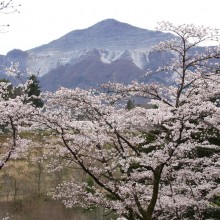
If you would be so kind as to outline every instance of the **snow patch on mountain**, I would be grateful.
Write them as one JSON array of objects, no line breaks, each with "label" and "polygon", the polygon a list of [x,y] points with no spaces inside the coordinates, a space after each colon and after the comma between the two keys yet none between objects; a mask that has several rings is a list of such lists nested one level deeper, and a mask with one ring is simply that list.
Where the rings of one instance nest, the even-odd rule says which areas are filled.
[{"label": "snow patch on mountain", "polygon": [[150,52],[150,50],[140,51],[142,50],[134,50],[133,52],[132,50],[131,56],[133,63],[137,65],[139,68],[144,70],[147,64],[148,62],[149,64],[149,60],[148,56]]},{"label": "snow patch on mountain", "polygon": [[141,69],[144,70],[146,66],[147,63],[149,63],[149,59],[148,57],[150,50],[142,50],[139,49],[135,50],[127,50],[123,51],[117,50],[119,51],[112,51],[104,50],[99,51],[100,53],[100,60],[104,63],[110,64],[111,63],[120,59],[125,59],[130,60],[137,66]]}]

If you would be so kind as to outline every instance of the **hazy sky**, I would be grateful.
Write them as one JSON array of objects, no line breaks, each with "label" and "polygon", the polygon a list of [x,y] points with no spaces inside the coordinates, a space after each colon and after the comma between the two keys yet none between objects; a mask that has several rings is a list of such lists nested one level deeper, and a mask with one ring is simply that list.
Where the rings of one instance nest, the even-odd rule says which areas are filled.
[{"label": "hazy sky", "polygon": [[113,18],[122,22],[125,22],[138,27],[149,29],[154,29],[159,21],[170,21],[177,24],[188,23],[193,23],[197,25],[211,26],[216,28],[220,28],[220,0],[14,0],[15,3],[21,3],[20,12],[19,14],[0,14],[1,24],[10,24],[10,27],[5,30],[4,33],[0,33],[0,54],[4,54],[15,48],[25,50],[33,48],[49,42],[56,39],[69,32],[76,29],[84,29],[102,20],[109,18]]}]

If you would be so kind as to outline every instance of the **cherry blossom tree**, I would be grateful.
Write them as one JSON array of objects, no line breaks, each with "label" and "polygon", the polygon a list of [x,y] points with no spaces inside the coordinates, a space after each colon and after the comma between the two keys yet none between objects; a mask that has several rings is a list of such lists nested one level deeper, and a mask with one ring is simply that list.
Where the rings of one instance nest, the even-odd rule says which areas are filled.
[{"label": "cherry blossom tree", "polygon": [[[153,48],[157,51],[171,51],[175,56],[167,66],[162,67],[157,71],[166,71],[173,76],[174,81],[171,86],[163,85],[157,83],[147,84],[134,82],[130,85],[124,85],[116,83],[109,83],[103,86],[106,92],[94,90],[70,89],[63,88],[53,93],[48,93],[42,113],[35,117],[42,129],[48,129],[52,134],[53,140],[49,140],[51,147],[50,153],[63,159],[58,164],[57,160],[50,164],[51,171],[67,166],[79,169],[84,173],[86,178],[81,178],[73,176],[72,180],[65,181],[54,190],[54,198],[61,199],[67,207],[79,206],[84,208],[103,207],[118,214],[119,218],[132,220],[199,219],[204,219],[208,209],[214,206],[214,197],[220,193],[219,181],[220,155],[220,110],[218,105],[220,90],[220,76],[215,70],[220,52],[218,47],[208,47],[202,52],[199,46],[202,42],[216,38],[218,34],[217,30],[189,25],[175,26],[169,23],[162,23],[160,27],[161,31],[170,31],[176,35],[175,39],[161,43]],[[127,101],[134,97],[143,97],[154,107],[150,108],[136,107],[129,110],[124,107]]]},{"label": "cherry blossom tree", "polygon": [[[36,108],[29,100],[31,101],[32,97],[28,95],[27,90],[31,85],[34,81],[28,80],[22,84],[18,85],[17,87],[13,87],[10,82],[2,80],[0,83],[0,133],[1,137],[0,156],[0,171],[11,158],[15,159],[20,157],[22,154],[27,152],[27,149],[30,144],[30,140],[22,138],[21,134],[29,130],[31,125],[33,124],[32,119],[33,115],[35,115],[37,111]],[[13,75],[19,74],[20,72],[17,64],[7,69],[8,74]],[[15,92],[19,89],[19,93]]]}]

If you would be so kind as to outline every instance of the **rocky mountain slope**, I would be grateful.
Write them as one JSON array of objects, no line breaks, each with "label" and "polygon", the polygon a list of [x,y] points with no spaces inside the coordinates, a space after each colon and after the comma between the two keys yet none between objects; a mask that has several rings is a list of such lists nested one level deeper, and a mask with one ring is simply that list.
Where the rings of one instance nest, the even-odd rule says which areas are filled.
[{"label": "rocky mountain slope", "polygon": [[[85,88],[92,87],[105,82],[112,81],[127,83],[135,79],[143,79],[144,74],[148,68],[152,69],[161,65],[161,62],[167,62],[167,56],[162,56],[151,52],[151,46],[174,37],[170,34],[157,31],[147,30],[135,27],[131,25],[117,21],[113,19],[107,19],[96,24],[88,28],[80,30],[75,30],[67,34],[62,37],[47,44],[27,51],[15,50],[11,51],[5,56],[0,56],[1,77],[4,77],[4,68],[14,62],[19,62],[22,69],[28,68],[34,73],[39,73],[44,90],[52,90],[56,89],[60,86],[71,87],[81,87]],[[165,80],[162,76],[156,80]]]}]

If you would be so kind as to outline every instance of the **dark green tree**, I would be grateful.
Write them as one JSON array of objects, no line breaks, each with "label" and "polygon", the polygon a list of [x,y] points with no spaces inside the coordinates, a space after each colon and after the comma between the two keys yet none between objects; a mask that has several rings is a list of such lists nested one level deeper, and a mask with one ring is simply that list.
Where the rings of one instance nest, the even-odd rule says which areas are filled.
[{"label": "dark green tree", "polygon": [[134,100],[129,99],[127,102],[126,109],[130,110],[134,108],[135,107]]},{"label": "dark green tree", "polygon": [[30,83],[27,89],[27,94],[29,98],[29,102],[32,102],[34,106],[39,107],[43,107],[43,102],[41,98],[39,97],[41,93],[40,84],[40,83],[36,75],[32,74],[29,78],[28,80],[32,81],[32,83]]}]

